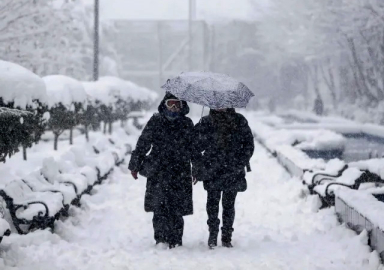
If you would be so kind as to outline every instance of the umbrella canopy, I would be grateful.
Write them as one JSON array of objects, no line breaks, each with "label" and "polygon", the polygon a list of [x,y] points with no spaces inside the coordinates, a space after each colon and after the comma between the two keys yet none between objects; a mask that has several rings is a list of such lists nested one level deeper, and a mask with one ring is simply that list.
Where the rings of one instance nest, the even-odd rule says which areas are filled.
[{"label": "umbrella canopy", "polygon": [[249,89],[249,88],[242,83],[224,74],[221,74],[209,72],[185,72],[172,79],[168,79],[166,83],[161,87],[182,100],[206,106],[212,109],[233,108],[245,108],[250,99],[254,95]]}]

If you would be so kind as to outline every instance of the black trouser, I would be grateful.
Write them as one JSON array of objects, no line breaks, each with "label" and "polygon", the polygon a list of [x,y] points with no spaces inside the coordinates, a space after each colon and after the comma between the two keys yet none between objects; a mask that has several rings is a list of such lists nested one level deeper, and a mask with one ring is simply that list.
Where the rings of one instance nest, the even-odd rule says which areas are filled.
[{"label": "black trouser", "polygon": [[223,213],[222,219],[223,217],[222,238],[224,240],[231,240],[232,233],[234,229],[233,228],[234,221],[235,217],[235,201],[237,193],[236,191],[232,192],[233,191],[207,191],[207,203],[206,208],[208,216],[208,220],[207,223],[209,227],[209,231],[212,233],[218,233],[220,224],[220,220],[218,217],[219,209],[219,205],[221,197],[221,193],[223,193],[222,205],[223,207]]},{"label": "black trouser", "polygon": [[166,242],[172,245],[178,245],[176,244],[182,245],[182,240],[184,224],[183,216],[179,215],[175,215],[171,213],[159,213],[155,212],[153,218],[154,237],[156,242]]}]

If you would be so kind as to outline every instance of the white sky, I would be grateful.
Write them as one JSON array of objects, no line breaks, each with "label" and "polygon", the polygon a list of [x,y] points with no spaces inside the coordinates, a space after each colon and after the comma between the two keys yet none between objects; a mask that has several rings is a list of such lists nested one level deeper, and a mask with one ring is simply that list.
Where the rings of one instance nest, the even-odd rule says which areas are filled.
[{"label": "white sky", "polygon": [[[188,14],[189,0],[100,0],[101,19],[184,19],[188,19]],[[212,20],[223,19],[246,19],[244,20],[255,18],[255,13],[254,9],[249,2],[254,1],[266,3],[268,0],[196,0],[197,4],[197,18],[200,19]],[[93,3],[93,0],[83,0],[88,3]]]}]

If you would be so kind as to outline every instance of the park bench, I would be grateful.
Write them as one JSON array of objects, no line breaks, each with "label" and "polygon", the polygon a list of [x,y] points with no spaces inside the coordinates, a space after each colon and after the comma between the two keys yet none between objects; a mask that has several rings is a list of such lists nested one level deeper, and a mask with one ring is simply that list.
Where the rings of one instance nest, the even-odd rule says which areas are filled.
[{"label": "park bench", "polygon": [[[54,226],[54,222],[61,216],[68,216],[68,212],[70,205],[74,205],[79,206],[82,194],[89,194],[93,187],[97,184],[101,184],[113,170],[115,166],[122,164],[126,155],[132,150],[129,144],[118,144],[112,139],[102,140],[94,144],[94,148],[90,147],[86,150],[74,147],[65,153],[56,160],[51,157],[44,159],[42,168],[35,170],[21,179],[12,180],[4,186],[0,186],[0,196],[4,201],[15,228],[19,234],[25,234],[33,230],[50,228],[53,232]],[[9,233],[8,229],[3,232],[2,229],[5,221],[0,217],[0,237]],[[93,150],[100,149],[98,154]]]},{"label": "park bench", "polygon": [[311,171],[313,170],[306,170],[304,173],[302,183],[307,186],[311,194],[313,193],[313,189],[318,185],[323,183],[325,181],[331,181],[336,179],[337,178],[342,176],[343,172],[349,168],[348,164],[345,164],[344,162],[340,162],[334,166],[332,167],[334,168],[326,168],[323,170]]},{"label": "park bench", "polygon": [[44,192],[34,192],[23,180],[17,179],[19,180],[13,180],[0,189],[0,197],[2,197],[11,216],[14,226],[19,234],[25,234],[30,231],[36,229],[43,229],[50,228],[53,230],[54,221],[58,219],[61,213],[64,209],[64,198],[61,193],[48,191]]},{"label": "park bench", "polygon": [[[323,173],[319,172],[313,173],[307,172],[304,176],[303,183],[307,184],[311,194],[318,194],[322,202],[322,207],[334,206],[335,201],[335,191],[341,188],[347,188],[356,190],[360,189],[361,185],[367,183],[384,184],[384,180],[381,179],[378,175],[367,170],[363,170],[346,164],[335,174]],[[311,180],[308,186],[308,178]],[[312,176],[309,178],[308,175]]]},{"label": "park bench", "polygon": [[61,214],[68,217],[68,212],[70,204],[77,205],[78,203],[78,198],[75,187],[69,183],[64,183],[56,182],[52,183],[48,181],[46,177],[42,174],[41,169],[33,172],[28,175],[21,180],[33,190],[31,191],[38,192],[54,192],[61,193],[63,197],[64,208]]},{"label": "park bench", "polygon": [[5,211],[0,201],[0,244],[4,236],[9,236],[11,232],[9,223],[4,219],[5,213]]}]

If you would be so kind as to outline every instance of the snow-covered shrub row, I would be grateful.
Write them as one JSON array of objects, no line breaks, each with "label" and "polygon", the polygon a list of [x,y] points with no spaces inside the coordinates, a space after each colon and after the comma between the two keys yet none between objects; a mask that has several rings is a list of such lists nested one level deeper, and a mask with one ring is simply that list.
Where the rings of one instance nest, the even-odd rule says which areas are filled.
[{"label": "snow-covered shrub row", "polygon": [[109,133],[111,133],[112,125],[114,121],[120,120],[123,126],[127,120],[131,111],[140,111],[148,108],[158,97],[156,93],[145,88],[128,81],[123,80],[119,78],[108,76],[110,77],[100,77],[97,82],[83,82],[84,87],[91,100],[91,104],[99,111],[99,120],[104,122],[104,134],[106,131],[108,126]]},{"label": "snow-covered shrub row", "polygon": [[[29,173],[25,173],[21,178],[15,175],[1,181],[0,188],[0,200],[2,197],[8,210],[8,221],[13,223],[15,230],[20,233],[25,233],[33,229],[44,228],[49,227],[53,229],[54,221],[63,215],[67,216],[70,205],[79,205],[80,199],[83,194],[89,194],[95,184],[100,184],[105,179],[115,166],[121,164],[124,160],[125,156],[130,152],[131,146],[126,143],[130,139],[122,129],[118,133],[108,138],[104,136],[100,136],[93,143],[89,144],[73,146],[56,158],[52,157],[43,159],[41,166],[36,168]],[[5,222],[1,221],[0,225]]]},{"label": "snow-covered shrub row", "polygon": [[81,83],[78,81],[69,77],[60,75],[52,75],[43,78],[45,83],[48,97],[48,107],[50,115],[50,118],[48,122],[48,128],[54,133],[54,149],[57,150],[58,146],[58,137],[66,130],[70,130],[70,144],[74,143],[72,133],[74,127],[79,124],[80,115],[83,108],[86,106],[87,98],[85,91]]},{"label": "snow-covered shrub row", "polygon": [[157,97],[154,92],[126,81],[113,77],[103,77],[97,82],[82,83],[72,78],[61,75],[52,75],[41,78],[25,68],[10,62],[0,61],[0,107],[15,108],[32,112],[21,120],[24,128],[23,140],[19,139],[17,144],[13,144],[12,151],[4,151],[0,154],[12,154],[21,144],[26,159],[26,148],[39,141],[43,133],[48,129],[53,135],[54,150],[58,149],[59,136],[68,129],[70,145],[73,143],[73,131],[76,126],[81,125],[87,139],[89,128],[98,129],[102,121],[108,126],[111,134],[113,121],[121,120],[123,124],[127,119],[130,112],[148,108]]},{"label": "snow-covered shrub row", "polygon": [[[29,114],[19,112],[12,117],[1,120],[8,123],[2,129],[4,131],[0,136],[3,140],[4,144],[1,148],[1,155],[13,154],[17,150],[20,145],[23,147],[25,159],[26,159],[26,149],[39,140],[44,131],[46,123],[47,99],[45,84],[43,80],[32,72],[16,64],[0,60],[0,107],[4,107],[12,109],[27,110]],[[11,151],[6,150],[7,146],[13,146]],[[10,130],[5,131],[6,127]],[[0,161],[5,161],[5,158]]]}]

